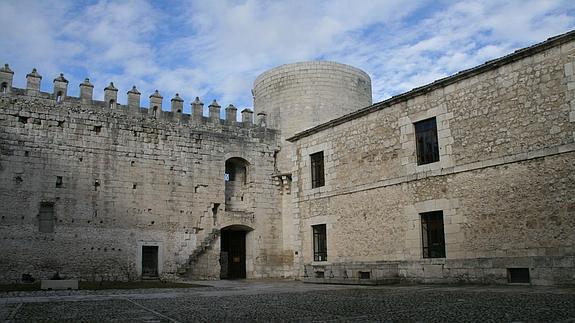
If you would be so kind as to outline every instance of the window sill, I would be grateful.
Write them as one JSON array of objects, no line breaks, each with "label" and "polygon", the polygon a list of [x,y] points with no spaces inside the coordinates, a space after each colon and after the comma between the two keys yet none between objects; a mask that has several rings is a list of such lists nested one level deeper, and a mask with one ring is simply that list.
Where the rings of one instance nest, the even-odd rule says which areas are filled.
[{"label": "window sill", "polygon": [[320,266],[331,265],[331,263],[326,260],[327,261],[312,261],[311,265],[314,266]]}]

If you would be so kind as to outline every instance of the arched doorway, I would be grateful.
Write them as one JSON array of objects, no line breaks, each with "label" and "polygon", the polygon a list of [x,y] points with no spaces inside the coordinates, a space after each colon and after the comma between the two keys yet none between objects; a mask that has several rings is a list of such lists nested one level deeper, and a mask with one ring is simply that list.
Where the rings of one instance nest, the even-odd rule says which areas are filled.
[{"label": "arched doorway", "polygon": [[232,225],[221,229],[221,235],[220,239],[221,243],[220,256],[220,263],[221,267],[220,272],[220,279],[239,279],[246,278],[246,234],[253,229],[243,225]]},{"label": "arched doorway", "polygon": [[225,165],[225,209],[229,211],[246,211],[248,204],[247,197],[248,189],[248,175],[249,163],[244,159],[237,157],[233,157],[226,160]]}]

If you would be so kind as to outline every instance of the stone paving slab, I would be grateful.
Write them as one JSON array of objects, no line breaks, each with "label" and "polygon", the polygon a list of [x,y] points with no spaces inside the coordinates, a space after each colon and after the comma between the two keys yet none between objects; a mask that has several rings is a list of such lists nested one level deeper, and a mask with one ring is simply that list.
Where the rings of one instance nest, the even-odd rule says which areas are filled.
[{"label": "stone paving slab", "polygon": [[91,294],[87,291],[81,295],[61,295],[8,297],[0,298],[0,322],[56,322],[275,322],[347,321],[362,322],[387,321],[427,321],[431,322],[446,321],[575,321],[575,288],[560,288],[520,286],[433,286],[429,285],[411,286],[381,286],[375,287],[301,284],[297,282],[238,281],[234,282],[214,282],[213,287],[184,290],[178,289],[140,292],[132,290],[128,293],[116,293],[112,291]]}]

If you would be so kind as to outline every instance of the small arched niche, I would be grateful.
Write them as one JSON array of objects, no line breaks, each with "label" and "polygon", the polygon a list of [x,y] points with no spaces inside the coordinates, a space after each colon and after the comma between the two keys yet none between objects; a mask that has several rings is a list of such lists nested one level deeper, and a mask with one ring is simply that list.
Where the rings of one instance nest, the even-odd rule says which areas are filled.
[{"label": "small arched niche", "polygon": [[247,201],[249,168],[249,164],[245,159],[237,157],[232,157],[225,161],[225,192],[226,210],[246,211],[247,207]]}]

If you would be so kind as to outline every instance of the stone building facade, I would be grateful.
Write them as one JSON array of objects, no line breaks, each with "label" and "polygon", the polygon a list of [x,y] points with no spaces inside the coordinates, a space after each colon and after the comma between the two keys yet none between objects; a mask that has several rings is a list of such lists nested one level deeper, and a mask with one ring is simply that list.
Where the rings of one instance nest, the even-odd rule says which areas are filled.
[{"label": "stone building facade", "polygon": [[12,87],[13,71],[6,65],[0,71],[0,282],[48,278],[56,273],[85,280],[120,280],[156,277],[165,279],[290,278],[329,283],[388,283],[400,281],[559,284],[575,283],[575,32],[571,32],[372,105],[370,77],[363,71],[334,62],[310,62],[284,65],[264,73],[254,81],[254,112],[228,106],[221,121],[221,107],[214,99],[204,117],[204,105],[197,97],[189,115],[182,113],[184,102],[176,93],[165,110],[160,92],[150,94],[148,108],[141,108],[141,95],[135,87],[128,91],[127,105],[119,104],[113,83],[104,89],[104,101],[93,100],[93,87],[87,78],[80,86],[80,97],[68,97],[68,82],[62,74],[53,81],[53,93],[40,92],[41,75],[35,70],[28,74],[26,90]]},{"label": "stone building facade", "polygon": [[[575,32],[571,32],[373,105],[307,130],[289,138],[294,144],[293,211],[297,234],[295,238],[297,275],[310,281],[325,282],[397,281],[501,283],[512,282],[530,282],[536,284],[573,284],[575,280],[575,89],[574,84]],[[315,186],[312,177],[314,155],[323,153],[324,184]],[[313,253],[318,239],[325,245],[323,258]],[[435,158],[425,161],[427,146],[436,147]],[[430,146],[424,139],[430,128],[434,134]],[[314,228],[321,229],[327,237],[314,236]]]}]

